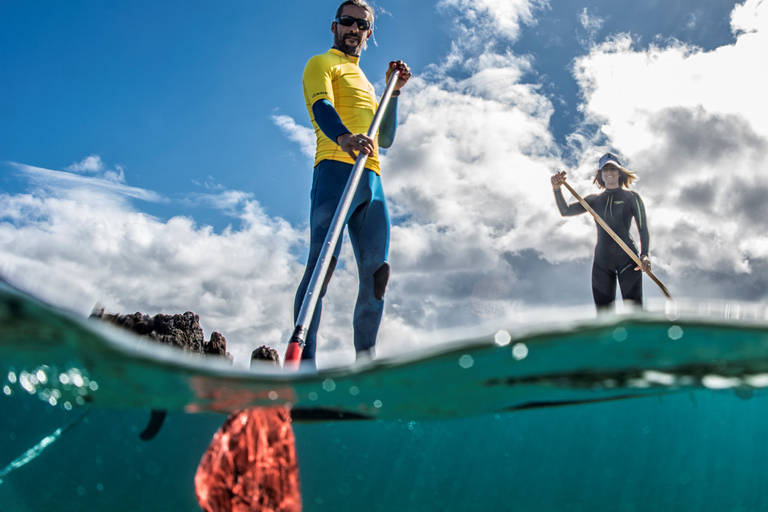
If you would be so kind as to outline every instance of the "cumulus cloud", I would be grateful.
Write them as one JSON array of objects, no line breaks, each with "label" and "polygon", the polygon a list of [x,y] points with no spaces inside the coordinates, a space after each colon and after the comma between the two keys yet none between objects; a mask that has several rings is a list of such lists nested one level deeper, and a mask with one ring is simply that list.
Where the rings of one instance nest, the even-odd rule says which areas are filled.
[{"label": "cumulus cloud", "polygon": [[[648,205],[656,261],[670,276],[673,289],[696,293],[705,282],[711,294],[738,297],[741,288],[749,298],[759,297],[754,292],[765,287],[751,285],[764,279],[755,270],[765,267],[765,252],[760,250],[765,231],[765,170],[768,163],[768,106],[759,99],[768,84],[768,76],[761,67],[753,64],[768,43],[768,4],[757,0],[749,0],[733,9],[732,29],[737,38],[735,44],[706,51],[677,42],[638,48],[630,35],[620,34],[592,48],[590,53],[576,62],[575,73],[585,94],[583,110],[588,120],[598,126],[641,178],[638,188]],[[731,286],[721,286],[725,279],[731,279]]]},{"label": "cumulus cloud", "polygon": [[55,303],[87,314],[97,302],[111,312],[177,313],[191,310],[200,315],[207,335],[217,329],[231,340],[229,348],[239,361],[247,361],[255,340],[268,340],[275,345],[288,337],[292,322],[291,297],[300,269],[289,250],[301,241],[301,234],[281,219],[268,218],[256,201],[241,197],[239,212],[246,227],[217,234],[208,226],[198,226],[191,218],[175,217],[165,222],[136,210],[116,197],[126,190],[77,186],[77,182],[55,192],[0,196],[0,247],[1,273],[17,284]]},{"label": "cumulus cloud", "polygon": [[93,174],[102,179],[108,181],[112,181],[118,183],[125,183],[124,171],[122,167],[116,165],[114,170],[108,170],[98,155],[90,155],[78,163],[74,163],[66,168],[67,171],[79,173]]}]

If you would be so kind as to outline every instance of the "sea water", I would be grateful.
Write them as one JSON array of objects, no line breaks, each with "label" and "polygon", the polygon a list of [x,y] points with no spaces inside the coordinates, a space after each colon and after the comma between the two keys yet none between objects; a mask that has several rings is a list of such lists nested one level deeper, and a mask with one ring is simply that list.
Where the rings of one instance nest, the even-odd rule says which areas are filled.
[{"label": "sea water", "polygon": [[[746,394],[727,389],[687,391],[659,396],[441,420],[420,421],[370,420],[309,423],[294,423],[304,511],[487,511],[491,510],[540,511],[768,511],[767,393],[761,390]],[[196,467],[214,432],[223,421],[224,415],[170,413],[156,438],[143,442],[138,435],[149,419],[149,409],[119,410],[94,408],[31,461],[7,474],[0,485],[0,511],[136,511],[197,510],[193,480]],[[82,406],[68,411],[22,393],[0,394],[0,468],[6,465],[83,412]]]}]

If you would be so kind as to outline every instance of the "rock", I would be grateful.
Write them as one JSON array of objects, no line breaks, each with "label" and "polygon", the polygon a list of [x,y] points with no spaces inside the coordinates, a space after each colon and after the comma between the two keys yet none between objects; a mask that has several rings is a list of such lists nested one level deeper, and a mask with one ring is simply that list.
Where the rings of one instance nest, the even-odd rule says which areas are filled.
[{"label": "rock", "polygon": [[206,354],[227,356],[226,347],[226,341],[225,337],[221,334],[217,332],[212,332],[211,338],[209,342],[205,344],[204,349]]},{"label": "rock", "polygon": [[199,316],[190,311],[180,314],[169,315],[163,314],[158,314],[153,317],[139,312],[125,315],[119,314],[105,314],[103,309],[99,309],[92,312],[91,317],[100,319],[121,327],[160,343],[171,345],[196,354],[219,356],[224,357],[232,361],[232,357],[226,350],[226,338],[221,334],[215,331],[211,336],[211,341],[205,342],[204,334],[199,322]]}]

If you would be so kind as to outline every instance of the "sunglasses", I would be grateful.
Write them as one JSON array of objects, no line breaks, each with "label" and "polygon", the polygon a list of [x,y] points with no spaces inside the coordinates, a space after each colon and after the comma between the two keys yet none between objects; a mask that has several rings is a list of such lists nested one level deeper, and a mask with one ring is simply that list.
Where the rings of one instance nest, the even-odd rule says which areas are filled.
[{"label": "sunglasses", "polygon": [[356,23],[359,30],[368,30],[371,28],[371,24],[368,20],[364,19],[355,18],[347,15],[343,15],[336,18],[336,22],[343,26],[349,27]]}]

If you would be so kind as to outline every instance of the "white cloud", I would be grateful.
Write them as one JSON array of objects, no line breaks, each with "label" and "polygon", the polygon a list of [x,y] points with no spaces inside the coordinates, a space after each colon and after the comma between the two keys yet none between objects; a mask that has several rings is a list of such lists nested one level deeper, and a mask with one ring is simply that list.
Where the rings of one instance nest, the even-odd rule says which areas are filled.
[{"label": "white cloud", "polygon": [[273,115],[272,119],[275,124],[286,136],[290,140],[298,143],[301,152],[311,160],[313,160],[315,155],[316,136],[313,129],[297,124],[294,119],[286,115]]},{"label": "white cloud", "polygon": [[78,163],[74,163],[66,168],[67,171],[78,173],[86,173],[93,174],[106,181],[118,183],[125,183],[124,169],[117,165],[114,170],[107,170],[99,155],[90,155]]},{"label": "white cloud", "polygon": [[176,217],[164,222],[129,207],[122,201],[116,201],[113,192],[102,189],[72,187],[52,195],[43,193],[0,196],[0,219],[24,219],[0,224],[0,271],[14,282],[53,302],[86,314],[98,302],[109,312],[180,313],[190,309],[200,315],[207,338],[214,329],[228,337],[230,350],[240,362],[247,361],[251,350],[260,342],[275,345],[287,340],[292,326],[291,299],[302,269],[290,252],[303,236],[282,219],[269,218],[255,201],[242,198],[238,201],[245,228],[216,234],[209,226],[197,226],[191,218]]},{"label": "white cloud", "polygon": [[[105,171],[103,167],[97,169],[89,168],[89,172],[99,172],[104,171],[101,176],[92,177],[82,176],[68,172],[52,170],[18,163],[10,162],[9,164],[25,175],[40,188],[52,193],[62,188],[82,188],[99,189],[117,194],[116,197],[125,196],[151,202],[160,202],[166,200],[155,192],[122,184],[124,180],[122,169],[118,168],[119,172],[111,171]],[[89,157],[85,160],[95,159],[101,162],[99,157]],[[75,167],[81,171],[86,167]]]},{"label": "white cloud", "polygon": [[78,163],[74,163],[65,169],[72,172],[87,173],[97,173],[103,171],[105,167],[99,155],[90,155]]},{"label": "white cloud", "polygon": [[765,276],[755,271],[765,269],[766,261],[758,247],[766,228],[766,168],[768,164],[768,106],[761,98],[768,85],[768,74],[763,66],[757,64],[768,45],[768,2],[749,0],[733,9],[732,30],[738,37],[736,43],[709,51],[677,43],[637,50],[630,35],[621,34],[595,47],[575,65],[577,77],[585,93],[584,112],[588,120],[602,126],[612,145],[626,157],[630,167],[641,175],[638,190],[648,203],[654,250],[659,265],[670,273],[675,288],[694,291],[693,278],[710,286],[709,293],[740,294],[745,297],[766,298]]}]

